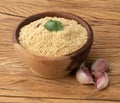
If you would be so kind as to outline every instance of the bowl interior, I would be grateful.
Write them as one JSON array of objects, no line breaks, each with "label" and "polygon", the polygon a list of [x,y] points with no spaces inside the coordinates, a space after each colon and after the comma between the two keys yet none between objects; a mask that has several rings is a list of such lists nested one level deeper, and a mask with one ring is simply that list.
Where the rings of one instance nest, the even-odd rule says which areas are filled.
[{"label": "bowl interior", "polygon": [[70,56],[71,57],[75,55],[78,55],[91,45],[92,45],[93,39],[93,33],[91,28],[88,23],[81,18],[73,14],[65,12],[51,11],[47,12],[45,12],[33,15],[25,19],[19,24],[15,30],[15,31],[13,35],[13,42],[18,44],[22,47],[20,44],[18,39],[20,30],[22,27],[30,23],[31,22],[32,22],[38,19],[43,18],[47,16],[50,17],[55,17],[53,16],[65,18],[67,19],[74,20],[78,22],[78,24],[80,24],[86,28],[88,33],[88,39],[85,45],[81,48],[69,54],[65,55],[66,56]]}]

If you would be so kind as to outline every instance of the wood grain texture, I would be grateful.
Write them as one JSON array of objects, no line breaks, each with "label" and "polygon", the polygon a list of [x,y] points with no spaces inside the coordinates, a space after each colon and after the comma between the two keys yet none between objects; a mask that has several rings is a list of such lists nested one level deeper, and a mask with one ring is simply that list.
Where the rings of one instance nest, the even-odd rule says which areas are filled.
[{"label": "wood grain texture", "polygon": [[[120,102],[120,69],[119,71],[120,65],[120,0],[91,0],[93,1],[87,0],[75,0],[71,1],[65,0],[22,0],[0,0],[0,103],[37,103],[41,101],[44,103],[61,103],[61,102],[65,103],[70,102],[68,103],[78,102],[87,103],[89,99],[91,103],[98,103],[102,102],[109,103]],[[54,80],[49,80],[40,78],[34,75],[28,68],[17,56],[14,50],[12,42],[12,33],[17,24],[26,17],[40,12],[47,11],[45,10],[67,11],[75,14],[84,18],[92,26],[94,33],[94,41],[92,49],[86,61],[88,63],[93,61],[99,58],[103,58],[107,59],[110,63],[111,70],[108,73],[110,79],[110,83],[108,88],[102,91],[95,91],[95,86],[91,85],[82,85],[77,82],[75,78],[74,74],[70,75],[65,78]]]},{"label": "wood grain texture", "polygon": [[[75,100],[61,99],[57,99],[43,98],[22,98],[24,97],[20,98],[16,97],[17,98],[9,97],[0,97],[0,103],[42,103],[40,102],[45,103],[89,103],[87,102],[94,103],[101,103],[101,101],[97,101],[89,100],[91,101],[85,100]],[[102,101],[105,103],[115,103],[117,102],[111,101]]]}]

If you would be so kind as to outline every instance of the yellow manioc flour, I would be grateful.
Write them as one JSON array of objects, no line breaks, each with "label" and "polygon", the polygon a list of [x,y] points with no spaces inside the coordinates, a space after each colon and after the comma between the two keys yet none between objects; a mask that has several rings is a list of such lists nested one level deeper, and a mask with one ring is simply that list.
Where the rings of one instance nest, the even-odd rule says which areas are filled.
[{"label": "yellow manioc flour", "polygon": [[[82,26],[83,25],[77,23],[76,21],[63,18],[53,17],[46,17],[38,20],[34,21],[27,25],[21,28],[19,35],[19,41],[22,46],[29,51],[37,55],[48,56],[60,56],[68,54],[73,52],[79,49],[86,43],[88,38],[87,33],[88,35],[86,28]],[[63,30],[59,31],[50,31],[45,28],[44,25],[48,20],[55,20],[61,22],[64,28]]]}]

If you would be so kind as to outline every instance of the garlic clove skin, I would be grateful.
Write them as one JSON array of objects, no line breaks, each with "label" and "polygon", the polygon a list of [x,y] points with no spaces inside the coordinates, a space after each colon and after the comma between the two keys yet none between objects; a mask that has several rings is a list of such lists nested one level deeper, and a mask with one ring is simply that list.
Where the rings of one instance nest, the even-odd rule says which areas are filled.
[{"label": "garlic clove skin", "polygon": [[92,65],[91,68],[91,72],[97,71],[104,72],[109,70],[110,66],[108,62],[106,60],[102,59],[100,59],[96,60]]},{"label": "garlic clove skin", "polygon": [[94,83],[93,78],[89,71],[87,67],[83,66],[85,65],[83,63],[77,71],[76,74],[76,78],[79,83],[84,84],[95,84],[95,81]]},{"label": "garlic clove skin", "polygon": [[102,72],[96,71],[92,73],[95,77],[96,80],[97,90],[101,90],[107,87],[109,83],[109,79],[107,73],[106,72]]}]

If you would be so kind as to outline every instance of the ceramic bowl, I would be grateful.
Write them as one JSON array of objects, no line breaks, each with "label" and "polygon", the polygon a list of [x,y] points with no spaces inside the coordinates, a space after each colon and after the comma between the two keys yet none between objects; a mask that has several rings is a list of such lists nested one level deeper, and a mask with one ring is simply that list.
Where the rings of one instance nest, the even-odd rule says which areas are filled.
[{"label": "ceramic bowl", "polygon": [[[13,34],[13,41],[14,47],[18,56],[22,59],[22,60],[32,71],[33,72],[38,75],[45,78],[58,78],[63,77],[67,75],[81,64],[85,60],[88,55],[92,45],[93,41],[93,33],[91,28],[87,22],[80,17],[70,13],[64,12],[52,11],[48,11],[50,12],[44,12],[37,14],[31,16],[25,19],[18,25]],[[22,27],[38,19],[46,17],[47,16],[52,17],[57,16],[55,17],[60,17],[77,21],[80,24],[86,28],[88,33],[88,39],[85,45],[81,48],[80,48],[72,53],[58,57],[52,57],[42,56],[38,56],[28,51],[21,46],[18,39],[20,30]]]}]

